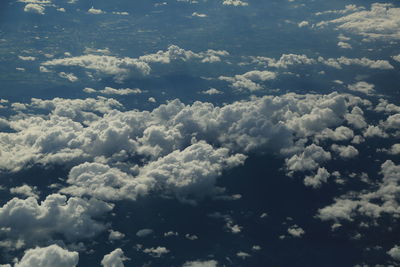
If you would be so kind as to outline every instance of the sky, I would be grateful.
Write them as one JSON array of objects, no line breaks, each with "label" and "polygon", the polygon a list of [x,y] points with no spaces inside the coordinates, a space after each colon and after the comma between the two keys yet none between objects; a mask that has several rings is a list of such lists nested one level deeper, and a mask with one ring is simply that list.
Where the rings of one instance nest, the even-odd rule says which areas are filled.
[{"label": "sky", "polygon": [[114,0],[3,0],[0,4],[0,267],[148,266],[214,267],[237,266],[400,266],[400,93],[400,7],[398,1],[342,0],[331,1],[313,0]]}]

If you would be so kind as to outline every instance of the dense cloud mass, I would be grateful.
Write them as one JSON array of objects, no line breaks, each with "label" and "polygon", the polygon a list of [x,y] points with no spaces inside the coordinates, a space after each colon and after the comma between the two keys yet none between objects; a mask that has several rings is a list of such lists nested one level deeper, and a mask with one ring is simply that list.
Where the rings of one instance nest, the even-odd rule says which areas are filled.
[{"label": "dense cloud mass", "polygon": [[113,205],[94,199],[87,200],[75,197],[67,199],[65,195],[53,194],[46,197],[46,199],[40,203],[33,197],[29,197],[25,199],[14,198],[9,201],[0,208],[0,221],[2,241],[0,245],[12,248],[18,248],[38,242],[46,242],[51,240],[56,236],[61,235],[67,240],[71,241],[89,238],[93,237],[104,230],[106,225],[94,219],[112,210]]},{"label": "dense cloud mass", "polygon": [[398,89],[400,61],[400,7],[397,1],[375,2],[306,1],[204,0],[129,1],[125,0],[87,2],[76,0],[11,0],[1,5],[0,34],[0,251],[0,266],[59,266],[63,267],[84,266],[122,267],[127,266],[171,266],[194,267],[238,266],[397,266],[400,260],[399,232],[400,204],[399,199],[400,185],[400,110]]}]

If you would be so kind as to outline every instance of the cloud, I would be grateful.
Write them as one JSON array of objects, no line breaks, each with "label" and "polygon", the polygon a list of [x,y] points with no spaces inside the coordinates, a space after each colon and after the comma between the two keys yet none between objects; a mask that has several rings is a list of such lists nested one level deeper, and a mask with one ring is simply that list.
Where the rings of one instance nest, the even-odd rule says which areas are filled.
[{"label": "cloud", "polygon": [[318,169],[317,173],[313,176],[306,176],[304,180],[304,184],[307,186],[310,186],[314,188],[318,188],[321,187],[322,184],[327,182],[327,180],[330,176],[330,173],[324,168],[318,168]]},{"label": "cloud", "polygon": [[400,39],[400,8],[395,7],[391,4],[385,3],[372,3],[370,10],[354,10],[355,12],[333,20],[320,22],[318,26],[322,27],[331,24],[337,25],[336,28],[340,30],[344,30],[361,36],[369,40],[376,40],[383,39],[385,40]]},{"label": "cloud", "polygon": [[102,258],[101,265],[104,267],[124,267],[123,261],[129,260],[129,258],[125,257],[123,250],[121,248],[117,248],[108,254],[104,255],[103,260]]},{"label": "cloud", "polygon": [[67,241],[72,241],[89,238],[93,237],[105,229],[105,225],[93,219],[95,217],[106,213],[112,210],[113,205],[94,199],[87,200],[74,197],[67,199],[67,197],[59,194],[53,194],[46,197],[46,199],[40,203],[33,197],[29,197],[25,199],[14,198],[9,201],[0,208],[0,228],[8,230],[0,233],[4,239],[8,239],[14,242],[14,246],[22,241],[25,244],[49,241],[61,234]]},{"label": "cloud", "polygon": [[105,14],[106,12],[100,9],[97,9],[93,7],[91,7],[88,11],[88,13],[96,15]]},{"label": "cloud", "polygon": [[47,247],[37,247],[26,251],[20,261],[15,263],[14,267],[52,267],[56,266],[61,267],[74,267],[78,264],[79,256],[77,252],[71,252],[62,248],[59,246],[54,244]]},{"label": "cloud", "polygon": [[300,21],[302,22],[298,23],[298,27],[300,28],[305,27],[309,25],[309,22],[307,21]]},{"label": "cloud", "polygon": [[234,6],[248,6],[248,3],[243,1],[237,0],[224,0],[223,3],[223,5]]},{"label": "cloud", "polygon": [[287,231],[291,236],[299,238],[300,237],[304,235],[305,233],[305,231],[300,227],[296,225],[292,225],[294,226],[289,227]]},{"label": "cloud", "polygon": [[210,95],[214,95],[223,94],[223,92],[218,90],[214,88],[210,88],[209,90],[201,91],[202,94]]},{"label": "cloud", "polygon": [[373,95],[375,92],[374,87],[375,89],[375,86],[366,82],[362,81],[361,81],[354,84],[348,85],[348,88],[349,90],[363,93],[367,95]]},{"label": "cloud", "polygon": [[350,44],[345,42],[340,41],[337,43],[338,47],[345,49],[352,49],[352,46]]},{"label": "cloud", "polygon": [[394,247],[390,249],[387,253],[389,255],[394,259],[397,261],[400,261],[400,247],[396,245]]},{"label": "cloud", "polygon": [[54,59],[41,63],[41,67],[80,67],[89,70],[95,71],[100,75],[106,75],[113,76],[117,82],[122,82],[126,79],[132,76],[147,76],[150,74],[151,70],[150,64],[169,64],[175,61],[183,61],[181,62],[193,61],[203,63],[209,63],[220,62],[221,58],[229,55],[228,51],[220,50],[209,50],[196,53],[190,50],[186,50],[174,45],[170,45],[165,52],[161,50],[153,54],[149,54],[141,56],[138,58],[125,57],[121,58],[115,56],[105,55],[111,53],[107,50],[99,50],[87,49],[88,54],[80,56]]},{"label": "cloud", "polygon": [[151,229],[142,229],[138,231],[137,230],[136,236],[141,237],[149,236],[149,235],[153,234],[154,231]]},{"label": "cloud", "polygon": [[109,87],[105,87],[103,90],[99,90],[100,93],[108,95],[114,95],[112,94],[119,95],[124,95],[135,94],[139,94],[143,92],[139,89],[138,88],[134,89],[127,88],[123,89],[117,89]]},{"label": "cloud", "polygon": [[154,63],[169,64],[173,61],[181,61],[198,60],[203,63],[212,63],[221,61],[221,57],[225,57],[229,55],[228,51],[222,50],[214,50],[210,49],[205,51],[196,53],[190,50],[186,50],[179,47],[175,45],[170,45],[165,52],[161,50],[156,52],[156,53],[144,55],[139,57],[139,61],[140,60],[147,63]]},{"label": "cloud", "polygon": [[147,254],[148,254],[153,257],[158,258],[162,257],[161,256],[170,252],[167,248],[158,246],[158,247],[147,248],[142,251]]},{"label": "cloud", "polygon": [[42,66],[49,67],[63,66],[66,67],[80,67],[86,69],[95,71],[101,74],[109,75],[114,76],[117,81],[121,81],[127,78],[131,75],[139,75],[144,76],[149,75],[151,70],[150,66],[146,63],[142,61],[132,58],[127,57],[123,58],[120,58],[112,56],[104,55],[89,54],[75,57],[70,57],[58,59],[53,59],[42,63]]},{"label": "cloud", "polygon": [[126,235],[118,231],[110,230],[109,229],[110,234],[109,232],[109,238],[108,236],[109,241],[113,241],[123,239],[125,236]]},{"label": "cloud", "polygon": [[73,73],[69,73],[61,72],[57,75],[59,75],[59,77],[69,80],[70,82],[74,82],[78,81],[78,79]]},{"label": "cloud", "polygon": [[10,188],[10,193],[12,194],[16,194],[25,196],[29,197],[33,197],[37,199],[39,199],[39,193],[36,186],[31,187],[31,186],[24,184],[24,185],[16,187]]},{"label": "cloud", "polygon": [[381,166],[382,180],[378,182],[376,186],[374,185],[371,190],[342,196],[336,199],[334,203],[319,210],[317,216],[322,220],[335,220],[333,221],[346,220],[351,221],[362,216],[368,217],[374,220],[385,214],[396,217],[398,217],[400,213],[400,207],[397,196],[399,190],[400,172],[400,166],[395,164],[391,160],[386,160]]},{"label": "cloud", "polygon": [[319,168],[319,164],[327,161],[331,159],[331,154],[323,149],[323,148],[314,144],[310,144],[312,145],[307,146],[301,154],[296,154],[290,158],[286,159],[285,164],[289,172],[301,171],[312,170]]},{"label": "cloud", "polygon": [[43,15],[45,14],[45,7],[39,4],[32,3],[28,3],[24,8],[24,11],[29,13],[33,13]]},{"label": "cloud", "polygon": [[238,90],[244,90],[255,91],[260,90],[264,87],[258,83],[256,82],[263,82],[276,79],[277,76],[276,73],[268,71],[260,71],[256,70],[254,71],[250,71],[245,73],[241,75],[235,75],[234,77],[220,76],[219,79],[225,81],[229,82],[231,87]]},{"label": "cloud", "polygon": [[188,261],[184,263],[182,267],[217,267],[218,263],[217,261],[213,260],[207,260],[205,261],[198,260],[194,261]]}]

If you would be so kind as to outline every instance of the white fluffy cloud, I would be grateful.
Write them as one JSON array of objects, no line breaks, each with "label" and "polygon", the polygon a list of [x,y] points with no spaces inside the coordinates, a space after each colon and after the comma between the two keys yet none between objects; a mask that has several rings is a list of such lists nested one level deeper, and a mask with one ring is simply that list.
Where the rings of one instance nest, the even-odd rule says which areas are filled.
[{"label": "white fluffy cloud", "polygon": [[264,82],[269,80],[273,80],[277,77],[276,73],[268,71],[263,71],[253,70],[255,71],[250,71],[245,73],[241,75],[235,75],[234,77],[220,76],[219,79],[225,81],[229,82],[231,87],[238,90],[244,90],[255,91],[259,90],[263,88],[261,84],[258,83],[260,82]]},{"label": "white fluffy cloud", "polygon": [[102,258],[101,265],[104,267],[124,267],[124,266],[123,262],[129,259],[127,257],[126,258],[123,251],[121,248],[118,248],[108,254],[104,255],[103,260]]},{"label": "white fluffy cloud", "polygon": [[398,261],[400,261],[400,246],[396,246],[398,245],[395,246],[388,251],[387,254],[391,256],[394,259]]},{"label": "white fluffy cloud", "polygon": [[25,252],[21,260],[15,263],[14,267],[52,267],[56,266],[63,267],[74,267],[78,264],[79,256],[77,252],[71,252],[62,248],[57,245],[51,245],[47,247],[39,247],[25,251]]},{"label": "white fluffy cloud", "polygon": [[329,177],[330,177],[330,173],[324,168],[318,168],[318,169],[317,173],[313,176],[306,176],[304,180],[304,184],[307,186],[310,186],[314,188],[318,188],[323,184],[321,183],[326,183]]},{"label": "white fluffy cloud", "polygon": [[153,257],[158,258],[159,258],[165,254],[169,253],[170,251],[165,247],[158,246],[158,247],[145,248],[143,251],[144,253],[148,254]]},{"label": "white fluffy cloud", "polygon": [[214,194],[216,179],[220,175],[224,169],[231,168],[243,163],[245,157],[240,154],[230,156],[228,149],[221,148],[216,150],[210,145],[204,142],[198,142],[181,151],[176,150],[167,155],[140,168],[138,175],[134,177],[118,170],[99,163],[87,163],[74,167],[71,171],[67,182],[73,185],[62,190],[62,192],[77,195],[90,195],[104,200],[135,199],[139,196],[147,194],[149,191],[156,187],[162,191],[171,193],[177,196],[180,200],[186,201],[188,196],[196,199],[208,194]]},{"label": "white fluffy cloud", "polygon": [[104,55],[89,54],[75,57],[70,57],[58,59],[53,59],[42,63],[42,66],[49,67],[63,66],[68,67],[73,66],[80,67],[86,69],[95,71],[102,74],[111,75],[115,77],[115,79],[120,81],[132,75],[149,75],[151,70],[150,66],[146,63],[142,61],[132,58],[124,57],[126,58],[120,58],[112,56]]},{"label": "white fluffy cloud", "polygon": [[331,24],[337,25],[337,29],[348,31],[362,36],[370,40],[381,39],[400,39],[400,8],[395,7],[391,4],[385,3],[375,3],[371,5],[370,10],[356,10],[352,13],[329,21],[325,21],[318,24],[319,26],[323,26]]},{"label": "white fluffy cloud", "polygon": [[381,165],[381,172],[383,176],[382,180],[378,183],[376,188],[368,192],[362,192],[354,194],[345,195],[336,199],[332,205],[320,209],[318,213],[318,217],[323,220],[348,220],[352,221],[356,217],[361,215],[376,219],[382,216],[382,214],[387,214],[398,217],[400,213],[400,207],[397,195],[400,190],[399,184],[400,178],[400,165],[395,165],[392,161],[388,160]]},{"label": "white fluffy cloud", "polygon": [[244,1],[238,0],[224,0],[223,3],[223,5],[234,6],[248,6],[248,3]]},{"label": "white fluffy cloud", "polygon": [[42,15],[46,14],[45,13],[45,7],[42,5],[34,3],[29,3],[24,7],[24,11],[30,13],[34,13]]},{"label": "white fluffy cloud", "polygon": [[363,93],[369,95],[373,95],[375,92],[374,87],[375,89],[375,86],[366,82],[362,81],[361,81],[354,84],[349,85],[348,88],[349,90]]},{"label": "white fluffy cloud", "polygon": [[59,194],[52,194],[40,203],[33,197],[29,197],[25,199],[14,198],[9,201],[0,208],[0,227],[2,231],[0,235],[10,240],[12,246],[15,240],[14,247],[17,244],[29,244],[32,242],[43,242],[51,240],[56,235],[62,235],[66,240],[71,241],[93,237],[97,234],[105,229],[105,225],[95,220],[94,217],[104,214],[112,210],[113,205],[95,199],[87,200],[74,197],[67,199],[67,197]]}]

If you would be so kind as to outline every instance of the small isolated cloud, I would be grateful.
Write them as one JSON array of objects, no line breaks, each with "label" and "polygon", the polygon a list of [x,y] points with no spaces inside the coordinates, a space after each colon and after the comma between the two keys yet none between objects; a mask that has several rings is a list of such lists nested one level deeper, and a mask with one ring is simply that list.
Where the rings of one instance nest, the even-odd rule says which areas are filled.
[{"label": "small isolated cloud", "polygon": [[287,231],[291,236],[299,238],[305,234],[305,231],[300,227],[296,225],[294,225],[289,228],[288,229]]},{"label": "small isolated cloud", "polygon": [[188,261],[184,263],[182,267],[217,267],[218,263],[217,261],[213,260],[206,260],[204,261],[200,260],[196,260],[194,261]]},{"label": "small isolated cloud", "polygon": [[91,7],[88,11],[88,13],[96,15],[103,14],[107,13],[106,12],[100,9],[97,9],[93,7]]},{"label": "small isolated cloud", "polygon": [[61,72],[57,75],[59,75],[59,77],[66,79],[71,82],[75,82],[79,80],[78,79],[73,73],[69,73]]},{"label": "small isolated cloud", "polygon": [[170,251],[165,247],[158,246],[158,247],[147,248],[142,251],[147,254],[148,254],[153,257],[158,258],[159,258],[165,254],[169,253]]},{"label": "small isolated cloud", "polygon": [[138,231],[137,230],[136,236],[141,237],[145,237],[150,235],[153,234],[154,231],[151,229],[142,229]]},{"label": "small isolated cloud", "polygon": [[337,43],[338,47],[345,49],[352,49],[352,46],[348,43],[341,41]]},{"label": "small isolated cloud", "polygon": [[111,229],[109,231],[109,241],[113,241],[123,239],[125,236],[126,235],[118,231],[115,231]]},{"label": "small isolated cloud", "polygon": [[309,22],[307,21],[300,21],[302,22],[298,23],[298,27],[300,28],[305,27],[309,25]]},{"label": "small isolated cloud", "polygon": [[249,4],[247,2],[239,0],[224,0],[223,3],[223,5],[234,6],[248,6]]},{"label": "small isolated cloud", "polygon": [[129,260],[124,254],[123,250],[120,248],[118,248],[108,254],[104,255],[103,260],[102,258],[101,265],[104,267],[124,267],[124,266],[123,262]]},{"label": "small isolated cloud", "polygon": [[236,256],[244,260],[247,258],[251,257],[252,256],[248,253],[241,251],[240,251],[236,253]]},{"label": "small isolated cloud", "polygon": [[18,56],[18,58],[24,61],[35,61],[36,59],[36,57],[30,56]]},{"label": "small isolated cloud", "polygon": [[192,17],[197,17],[204,18],[208,16],[205,14],[200,13],[196,12],[193,12],[192,15]]},{"label": "small isolated cloud", "polygon": [[79,258],[78,252],[71,252],[56,245],[51,245],[47,247],[37,247],[32,249],[26,250],[23,256],[20,260],[15,263],[14,267],[55,267],[53,266],[62,267],[74,267],[78,264]]},{"label": "small isolated cloud", "polygon": [[105,87],[103,90],[99,90],[100,93],[108,95],[122,95],[137,94],[141,94],[142,92],[143,91],[138,88],[132,89],[128,88],[122,89],[117,89],[109,87]]},{"label": "small isolated cloud", "polygon": [[243,91],[243,90],[254,91],[260,90],[263,88],[260,82],[263,82],[276,79],[277,75],[275,72],[253,70],[255,71],[250,71],[245,73],[241,75],[235,75],[234,77],[220,76],[219,79],[225,81],[229,82],[231,87],[238,90]]},{"label": "small isolated cloud", "polygon": [[373,95],[375,92],[374,88],[376,87],[372,84],[362,81],[361,81],[354,84],[348,85],[348,88],[349,90],[363,93],[367,95]]},{"label": "small isolated cloud", "polygon": [[214,88],[210,88],[209,90],[201,91],[202,94],[210,95],[214,95],[223,94],[223,92]]},{"label": "small isolated cloud", "polygon": [[32,3],[28,3],[24,8],[24,11],[29,13],[33,13],[43,15],[45,14],[45,7],[39,4]]}]

